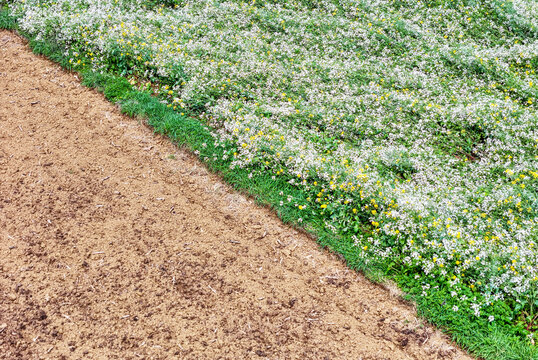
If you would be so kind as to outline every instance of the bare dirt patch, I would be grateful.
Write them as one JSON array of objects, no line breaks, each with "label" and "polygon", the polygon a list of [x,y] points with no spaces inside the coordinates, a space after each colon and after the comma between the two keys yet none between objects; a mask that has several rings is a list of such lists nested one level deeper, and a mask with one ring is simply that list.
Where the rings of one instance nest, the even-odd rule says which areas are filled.
[{"label": "bare dirt patch", "polygon": [[141,359],[218,359],[263,358],[286,359],[470,359],[438,332],[416,319],[413,308],[353,271],[349,271],[336,257],[319,249],[312,239],[282,224],[274,214],[228,188],[191,156],[141,124],[122,115],[98,93],[81,86],[77,78],[47,60],[33,55],[20,38],[9,32],[0,33],[0,359]]}]

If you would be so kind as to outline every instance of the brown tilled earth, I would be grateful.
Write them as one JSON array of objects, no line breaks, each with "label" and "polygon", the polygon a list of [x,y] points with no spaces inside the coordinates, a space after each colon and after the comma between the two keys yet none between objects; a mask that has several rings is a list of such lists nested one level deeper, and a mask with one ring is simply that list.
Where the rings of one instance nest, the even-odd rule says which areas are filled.
[{"label": "brown tilled earth", "polygon": [[233,191],[208,171],[190,154],[179,149],[138,122],[124,116],[98,93],[81,86],[77,78],[50,61],[33,55],[20,37],[5,31],[0,33],[0,356],[4,359],[419,359],[471,359],[442,335],[416,318],[414,309],[389,291],[350,271],[334,256],[319,249],[314,240],[282,224],[271,211],[255,206],[252,201]]}]

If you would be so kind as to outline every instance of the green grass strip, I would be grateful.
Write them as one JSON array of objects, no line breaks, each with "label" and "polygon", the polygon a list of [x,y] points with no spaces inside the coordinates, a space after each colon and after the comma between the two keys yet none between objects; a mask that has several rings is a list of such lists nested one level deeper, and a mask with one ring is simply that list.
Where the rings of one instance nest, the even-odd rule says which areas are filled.
[{"label": "green grass strip", "polygon": [[[261,174],[249,178],[250,170],[238,168],[230,169],[230,160],[223,160],[223,148],[214,146],[214,140],[208,128],[195,118],[180,115],[146,92],[135,91],[126,79],[112,74],[100,74],[85,68],[76,69],[82,76],[84,85],[102,92],[107,99],[120,105],[122,112],[132,117],[140,117],[146,119],[155,132],[166,135],[177,145],[197,152],[199,158],[211,170],[236,189],[253,197],[258,204],[271,207],[285,223],[303,228],[315,236],[320,246],[343,256],[349,268],[362,272],[373,282],[382,282],[387,277],[395,280],[406,294],[405,298],[416,303],[419,316],[423,317],[446,333],[459,345],[475,356],[489,360],[538,360],[538,348],[527,343],[518,336],[516,330],[503,323],[488,323],[467,315],[462,315],[446,309],[451,306],[448,286],[440,283],[437,295],[425,297],[420,294],[420,285],[414,278],[412,273],[391,273],[386,270],[392,265],[384,262],[366,264],[358,255],[353,241],[329,232],[325,227],[323,217],[319,215],[311,216],[299,226],[300,212],[293,204],[280,204],[281,197],[280,192],[293,196],[295,200],[304,199],[305,195],[295,187],[289,184],[287,178]],[[61,49],[53,41],[37,40],[30,35],[18,32],[28,40],[30,48],[37,54],[46,56],[72,72],[73,68]],[[6,10],[0,8],[0,29],[17,30],[16,20],[8,14]]]}]

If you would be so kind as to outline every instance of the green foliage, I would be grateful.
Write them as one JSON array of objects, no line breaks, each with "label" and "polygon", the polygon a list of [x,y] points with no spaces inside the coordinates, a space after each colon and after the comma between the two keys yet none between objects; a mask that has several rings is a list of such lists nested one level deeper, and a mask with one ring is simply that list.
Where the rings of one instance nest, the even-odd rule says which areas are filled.
[{"label": "green foliage", "polygon": [[5,0],[1,0],[3,1],[0,1],[0,29],[6,29],[11,30],[16,28],[16,21],[15,17],[11,16],[5,7]]},{"label": "green foliage", "polygon": [[[99,89],[107,99],[120,104],[122,111],[131,116],[144,117],[156,132],[168,135],[175,143],[196,152],[209,168],[238,189],[252,195],[261,204],[271,206],[284,221],[303,227],[315,235],[319,244],[343,256],[349,267],[363,272],[373,280],[394,279],[406,293],[408,298],[417,303],[419,313],[451,335],[457,342],[476,355],[488,359],[538,359],[538,350],[526,341],[525,336],[531,331],[536,331],[536,290],[532,289],[514,300],[495,302],[483,308],[481,317],[475,316],[470,309],[471,299],[484,300],[478,289],[481,285],[463,280],[456,297],[452,296],[449,276],[441,276],[441,269],[435,268],[429,280],[417,275],[424,271],[416,264],[405,264],[399,256],[382,257],[371,251],[375,240],[381,248],[404,249],[410,239],[421,244],[426,241],[417,234],[411,239],[393,235],[375,235],[378,228],[371,214],[377,199],[373,197],[360,197],[350,204],[342,200],[350,193],[341,189],[322,186],[323,178],[317,174],[312,174],[305,188],[291,184],[297,180],[297,174],[280,171],[276,177],[262,161],[277,153],[267,145],[257,156],[259,161],[250,166],[233,166],[235,146],[216,146],[213,129],[194,115],[202,113],[208,103],[212,105],[223,99],[237,100],[232,110],[240,114],[243,104],[238,99],[256,100],[255,89],[227,86],[226,90],[212,89],[199,92],[185,103],[185,107],[174,112],[167,91],[150,92],[151,86],[137,90],[125,77],[136,80],[144,74],[141,69],[152,69],[146,62],[153,54],[141,52],[140,57],[125,53],[124,49],[111,47],[103,73],[91,69],[91,56],[81,43],[72,44],[70,55],[65,55],[65,45],[59,44],[52,37],[37,41],[30,33],[24,33],[35,53],[46,55],[68,69],[75,69],[83,75],[85,85]],[[390,118],[392,122],[416,123],[425,118],[433,118],[431,133],[438,143],[435,151],[470,162],[481,160],[473,149],[491,139],[491,130],[478,123],[455,123],[439,117],[424,103],[399,112],[400,104],[391,104],[389,100],[386,105],[397,114]],[[364,139],[390,139],[392,129],[372,126],[357,127],[352,135],[341,130],[344,124],[355,124],[355,117],[343,116],[336,125],[326,122],[322,113],[312,113],[308,119],[292,114],[281,118],[282,123],[309,129],[305,139],[313,140],[328,154],[337,151],[342,144]],[[419,170],[410,151],[397,151],[377,158],[374,164],[382,177],[408,182]],[[482,64],[479,60],[468,62],[457,54],[446,54],[443,60],[454,76],[511,80],[510,75],[491,64]],[[406,58],[410,52],[409,44],[394,35],[401,34],[411,39],[421,39],[421,34],[402,22],[382,36],[373,31],[372,38],[379,50],[393,57]],[[362,69],[352,69],[349,79],[360,86],[376,83],[384,91],[411,89],[422,90],[429,85],[416,80],[405,84],[395,78],[384,79],[383,73]],[[492,19],[506,27],[515,38],[534,38],[536,30],[515,15],[507,17],[496,15]],[[183,65],[175,63],[166,77],[152,76],[153,86],[177,86],[175,97],[181,90],[181,82],[190,81]],[[479,6],[482,1],[425,1],[425,7],[455,8],[478,4],[473,15],[479,19],[492,14],[493,8]],[[301,1],[308,9],[329,11],[348,17],[339,2]],[[307,99],[310,89],[294,85],[289,79],[281,89],[294,98]],[[317,64],[311,64],[321,83],[332,87],[336,83],[329,70]],[[483,24],[461,27],[469,37],[487,38]],[[260,19],[260,26],[284,34],[284,30],[270,16]],[[492,186],[482,186],[473,196],[473,203],[480,204],[492,191]],[[279,5],[285,8],[293,8],[296,2],[257,1],[253,6],[263,9],[267,5]],[[184,4],[176,1],[149,1],[146,7],[156,9]],[[15,19],[3,10],[0,14],[0,27],[15,28]],[[253,113],[263,119],[274,117],[275,109],[257,108]],[[251,74],[246,84],[268,81],[269,74]],[[513,93],[522,103],[535,93],[519,88]],[[502,168],[492,170],[500,180],[513,181]],[[323,191],[331,197],[321,208],[315,200]],[[492,33],[488,41],[498,45],[504,41],[501,34]],[[358,52],[367,51],[351,41],[342,47]],[[536,207],[538,203],[532,192],[520,194]],[[47,32],[53,36],[59,25],[51,20]],[[390,3],[405,8],[412,5],[410,1],[401,0]],[[510,82],[500,82],[501,89],[509,93],[513,87]],[[312,32],[320,36],[331,26],[325,24],[326,29],[313,28]],[[437,254],[431,249],[421,254],[432,258]],[[77,51],[80,62],[73,62],[72,53]],[[470,268],[467,277],[480,278]],[[282,194],[292,197],[293,201],[282,201]],[[337,231],[331,230],[326,223],[339,226]],[[423,223],[434,222],[436,218],[427,218]],[[495,317],[495,322],[488,322],[488,316]],[[537,184],[529,181],[527,189]],[[303,210],[297,204],[308,204]],[[426,287],[435,291],[423,292]],[[461,301],[463,295],[470,300]],[[492,261],[492,269],[498,265]]]}]

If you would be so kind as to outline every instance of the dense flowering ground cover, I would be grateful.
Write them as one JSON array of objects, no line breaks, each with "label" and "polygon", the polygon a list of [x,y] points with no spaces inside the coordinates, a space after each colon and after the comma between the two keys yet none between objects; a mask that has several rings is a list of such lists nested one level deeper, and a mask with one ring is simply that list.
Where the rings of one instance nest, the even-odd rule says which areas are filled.
[{"label": "dense flowering ground cover", "polygon": [[135,87],[152,91],[177,112],[195,115],[212,129],[214,141],[232,167],[248,168],[252,177],[268,172],[286,180],[306,194],[302,201],[282,192],[282,203],[292,203],[302,214],[300,221],[322,214],[327,229],[354,242],[357,255],[367,263],[384,265],[386,270],[412,274],[421,286],[421,296],[430,296],[441,289],[449,289],[449,311],[470,313],[489,322],[501,321],[512,324],[531,341],[538,326],[538,87],[538,3],[533,1],[461,0],[222,1],[62,0],[24,0],[11,3],[10,10],[23,31],[62,44],[72,66],[89,66],[97,70],[125,75]]}]

